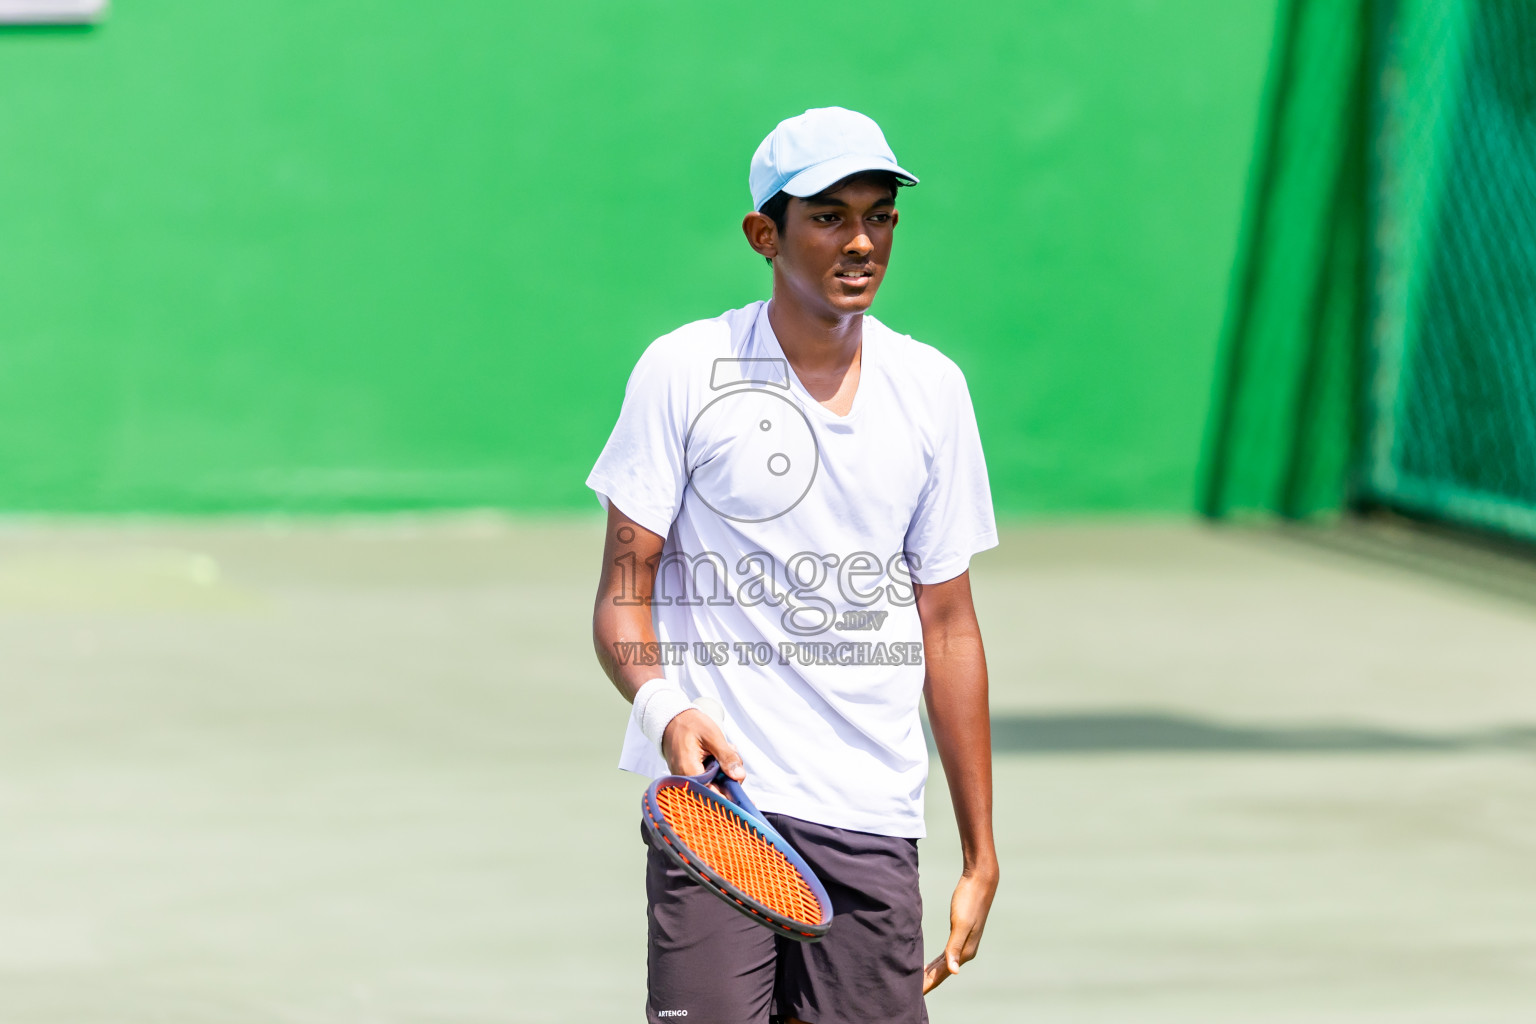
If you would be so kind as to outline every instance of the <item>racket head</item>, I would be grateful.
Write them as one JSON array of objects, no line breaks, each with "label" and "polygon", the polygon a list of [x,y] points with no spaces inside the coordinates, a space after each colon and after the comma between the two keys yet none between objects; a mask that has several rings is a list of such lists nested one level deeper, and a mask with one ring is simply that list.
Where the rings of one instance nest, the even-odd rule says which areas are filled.
[{"label": "racket head", "polygon": [[733,908],[781,935],[801,942],[816,943],[828,933],[833,915],[830,899],[809,865],[771,826],[697,780],[680,776],[668,776],[655,780],[643,796],[644,822],[654,844],[693,878]]}]

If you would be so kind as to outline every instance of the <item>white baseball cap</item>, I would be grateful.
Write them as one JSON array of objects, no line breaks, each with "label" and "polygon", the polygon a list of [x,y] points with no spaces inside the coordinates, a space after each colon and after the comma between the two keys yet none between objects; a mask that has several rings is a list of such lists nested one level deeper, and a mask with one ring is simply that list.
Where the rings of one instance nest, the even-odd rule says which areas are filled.
[{"label": "white baseball cap", "polygon": [[815,108],[780,122],[758,147],[750,163],[749,182],[756,211],[779,191],[804,199],[851,175],[866,171],[886,171],[895,174],[904,184],[915,185],[920,179],[899,166],[877,123],[865,115],[839,107]]}]

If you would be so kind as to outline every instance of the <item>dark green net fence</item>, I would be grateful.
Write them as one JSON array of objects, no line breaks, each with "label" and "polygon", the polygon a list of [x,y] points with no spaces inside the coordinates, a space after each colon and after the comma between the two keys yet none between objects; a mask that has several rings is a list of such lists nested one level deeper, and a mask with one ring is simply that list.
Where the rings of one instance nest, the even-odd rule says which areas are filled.
[{"label": "dark green net fence", "polygon": [[1209,441],[1203,508],[1209,516],[1272,512],[1297,519],[1367,504],[1536,539],[1536,0],[1286,0],[1282,3],[1267,103],[1234,287]]}]

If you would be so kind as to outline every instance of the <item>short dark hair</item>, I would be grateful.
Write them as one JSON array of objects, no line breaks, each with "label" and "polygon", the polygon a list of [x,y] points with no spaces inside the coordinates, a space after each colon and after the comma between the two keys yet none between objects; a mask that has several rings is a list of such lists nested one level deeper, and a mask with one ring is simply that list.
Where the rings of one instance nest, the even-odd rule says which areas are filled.
[{"label": "short dark hair", "polygon": [[776,225],[778,230],[781,234],[785,231],[787,224],[787,209],[790,197],[788,193],[779,191],[767,200],[759,211],[769,217]]},{"label": "short dark hair", "polygon": [[[810,197],[805,197],[808,202],[824,196],[854,180],[867,179],[878,181],[889,188],[894,199],[899,187],[906,183],[893,172],[881,171],[866,171],[857,173],[839,181]],[[785,232],[787,225],[787,209],[791,195],[780,190],[767,200],[758,211],[771,218],[781,235]],[[771,265],[772,259],[765,260]]]}]

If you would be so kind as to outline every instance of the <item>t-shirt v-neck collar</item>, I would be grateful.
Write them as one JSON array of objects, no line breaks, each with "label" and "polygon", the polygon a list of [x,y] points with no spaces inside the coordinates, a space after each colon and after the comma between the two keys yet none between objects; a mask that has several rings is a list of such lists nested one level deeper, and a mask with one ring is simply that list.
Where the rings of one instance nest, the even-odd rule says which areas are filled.
[{"label": "t-shirt v-neck collar", "polygon": [[[850,408],[846,414],[840,415],[825,406],[811,394],[800,379],[792,363],[788,359],[772,327],[767,314],[768,302],[764,300],[760,306],[753,327],[754,332],[760,332],[774,357],[783,359],[792,391],[800,396],[803,403],[809,406],[827,422],[835,424],[849,424],[859,417],[865,405],[871,349],[866,331],[861,338],[860,355],[860,378]],[[862,326],[867,327],[869,323],[867,316]]]}]

